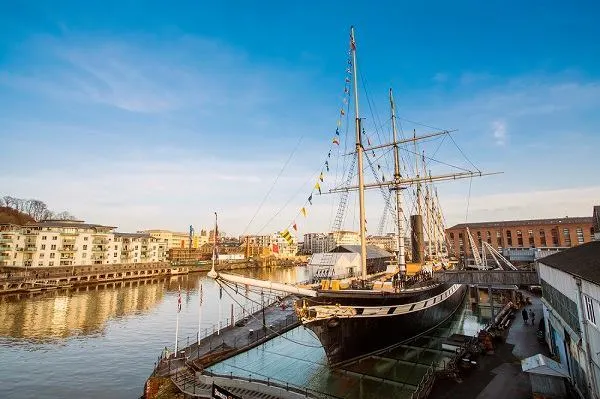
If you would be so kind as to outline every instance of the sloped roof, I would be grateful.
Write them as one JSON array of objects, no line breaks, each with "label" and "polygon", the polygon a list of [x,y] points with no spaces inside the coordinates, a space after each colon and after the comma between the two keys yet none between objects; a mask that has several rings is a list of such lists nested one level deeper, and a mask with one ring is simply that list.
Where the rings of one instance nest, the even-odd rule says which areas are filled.
[{"label": "sloped roof", "polygon": [[563,368],[561,364],[541,354],[538,354],[522,360],[521,361],[522,371],[529,373],[562,377],[569,377],[568,371]]},{"label": "sloped roof", "polygon": [[592,223],[592,217],[563,217],[565,218],[542,219],[515,220],[509,221],[494,221],[470,223],[463,223],[455,225],[446,230],[464,228],[469,227],[469,228],[502,227],[506,227],[530,225],[556,225],[577,224]]},{"label": "sloped roof", "polygon": [[50,227],[85,228],[116,229],[116,226],[107,226],[103,225],[95,224],[84,223],[83,221],[67,220],[48,220],[37,223],[31,225],[42,227]]},{"label": "sloped roof", "polygon": [[[367,245],[367,259],[386,258],[393,257],[393,254],[377,246],[373,245]],[[361,245],[340,245],[330,251],[335,253],[340,252],[361,253]]]},{"label": "sloped roof", "polygon": [[577,246],[540,259],[539,262],[547,266],[552,267],[594,283],[600,286],[600,241],[591,241],[591,242],[583,244]]}]

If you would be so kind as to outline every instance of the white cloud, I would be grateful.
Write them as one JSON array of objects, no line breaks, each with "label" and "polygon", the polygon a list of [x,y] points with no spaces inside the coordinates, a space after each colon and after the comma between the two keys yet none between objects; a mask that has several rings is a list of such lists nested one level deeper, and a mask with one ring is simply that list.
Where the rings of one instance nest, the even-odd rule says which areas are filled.
[{"label": "white cloud", "polygon": [[437,83],[443,83],[447,81],[449,77],[448,74],[440,72],[438,72],[433,76],[432,80]]},{"label": "white cloud", "polygon": [[506,144],[507,138],[507,128],[505,120],[496,120],[491,123],[492,129],[492,134],[494,138],[496,144],[502,146]]}]

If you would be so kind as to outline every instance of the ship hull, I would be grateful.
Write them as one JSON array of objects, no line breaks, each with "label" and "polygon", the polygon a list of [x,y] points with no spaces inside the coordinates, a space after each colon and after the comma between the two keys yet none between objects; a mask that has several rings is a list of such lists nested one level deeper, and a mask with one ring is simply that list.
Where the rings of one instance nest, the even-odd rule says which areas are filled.
[{"label": "ship hull", "polygon": [[[340,294],[329,297],[327,295],[311,299],[310,303],[303,302],[304,309],[303,318],[304,325],[315,333],[325,349],[330,365],[335,366],[389,347],[419,335],[437,326],[449,318],[461,306],[466,290],[466,286],[441,284],[425,292],[401,295],[387,295],[379,298],[372,296],[354,298]],[[317,307],[334,303],[341,311],[330,317],[316,317],[313,310],[311,319],[308,311],[312,305]],[[354,314],[349,314],[349,309],[354,309]],[[348,313],[343,315],[344,308]],[[356,310],[363,313],[357,315]],[[434,298],[444,298],[435,301]]]}]

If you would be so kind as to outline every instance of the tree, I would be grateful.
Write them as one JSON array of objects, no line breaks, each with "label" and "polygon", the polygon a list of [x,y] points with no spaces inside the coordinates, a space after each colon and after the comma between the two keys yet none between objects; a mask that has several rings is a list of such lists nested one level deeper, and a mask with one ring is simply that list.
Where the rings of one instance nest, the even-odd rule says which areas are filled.
[{"label": "tree", "polygon": [[0,197],[0,206],[4,206],[25,214],[29,216],[38,222],[50,219],[65,220],[76,220],[76,217],[66,211],[55,213],[48,209],[47,205],[42,201],[35,199],[22,199],[6,195],[7,196]]}]

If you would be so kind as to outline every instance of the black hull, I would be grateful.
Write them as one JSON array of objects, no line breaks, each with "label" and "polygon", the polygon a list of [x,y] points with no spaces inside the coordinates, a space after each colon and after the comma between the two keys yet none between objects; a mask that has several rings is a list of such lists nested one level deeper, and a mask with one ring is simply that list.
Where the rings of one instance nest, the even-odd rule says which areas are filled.
[{"label": "black hull", "polygon": [[[467,286],[460,286],[452,295],[434,305],[421,310],[395,315],[385,315],[369,317],[337,317],[307,322],[305,326],[312,330],[319,339],[325,350],[330,364],[335,366],[353,359],[358,358],[399,343],[423,333],[428,330],[435,327],[447,319],[456,311],[463,301]],[[333,297],[317,297],[312,299],[312,304],[316,305],[330,303],[345,306],[391,306],[397,304],[421,301],[431,298],[448,289],[449,285],[443,284],[425,292],[402,295],[387,295],[383,297],[357,298],[339,296],[343,291]]]}]

